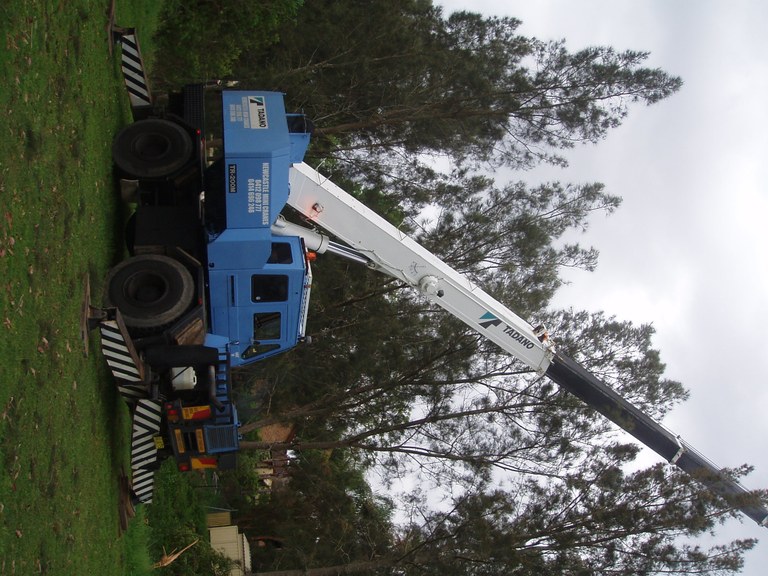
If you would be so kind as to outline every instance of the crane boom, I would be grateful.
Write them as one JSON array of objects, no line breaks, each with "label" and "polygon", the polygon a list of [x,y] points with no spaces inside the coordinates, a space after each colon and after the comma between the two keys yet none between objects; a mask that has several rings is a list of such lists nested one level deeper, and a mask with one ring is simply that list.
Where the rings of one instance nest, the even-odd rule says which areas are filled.
[{"label": "crane boom", "polygon": [[[409,285],[540,374],[546,376],[599,412],[669,462],[698,479],[760,525],[768,527],[768,509],[755,501],[747,490],[677,436],[625,399],[610,387],[573,360],[560,353],[542,330],[536,329],[451,267],[308,165],[300,163],[291,168],[289,204],[317,226],[346,243],[358,259],[368,260],[368,265]],[[321,252],[327,248],[328,241],[313,231],[305,230],[305,240]]]},{"label": "crane boom", "polygon": [[531,325],[391,224],[306,164],[293,165],[290,178],[291,187],[288,204],[326,231],[342,240],[356,251],[366,257],[371,266],[417,289],[435,303],[480,332],[542,375],[549,365],[551,354],[549,343],[541,341]]}]

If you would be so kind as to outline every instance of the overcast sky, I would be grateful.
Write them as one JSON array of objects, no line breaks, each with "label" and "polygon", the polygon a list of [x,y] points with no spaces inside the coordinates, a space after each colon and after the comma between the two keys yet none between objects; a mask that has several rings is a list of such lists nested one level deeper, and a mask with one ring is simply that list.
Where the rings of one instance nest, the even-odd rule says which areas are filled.
[{"label": "overcast sky", "polygon": [[[768,228],[768,214],[768,37],[763,30],[768,19],[768,4],[759,0],[448,0],[435,2],[447,10],[468,9],[490,15],[511,15],[523,21],[520,33],[542,39],[566,39],[570,51],[596,44],[652,52],[647,64],[684,78],[682,91],[656,106],[632,108],[629,118],[600,144],[570,151],[568,169],[546,168],[513,177],[532,181],[603,182],[608,192],[624,197],[623,205],[613,216],[596,218],[579,242],[597,247],[601,254],[597,272],[570,274],[571,285],[561,291],[555,305],[608,313],[639,323],[652,323],[656,329],[655,346],[660,349],[669,377],[682,381],[691,390],[691,400],[679,407],[663,422],[719,466],[755,465],[755,471],[743,483],[749,488],[768,488],[768,461],[765,448],[768,434],[766,370],[768,363]],[[762,540],[748,556],[744,574],[764,576],[768,562],[768,531],[747,520],[727,526],[730,538],[758,537]]]}]

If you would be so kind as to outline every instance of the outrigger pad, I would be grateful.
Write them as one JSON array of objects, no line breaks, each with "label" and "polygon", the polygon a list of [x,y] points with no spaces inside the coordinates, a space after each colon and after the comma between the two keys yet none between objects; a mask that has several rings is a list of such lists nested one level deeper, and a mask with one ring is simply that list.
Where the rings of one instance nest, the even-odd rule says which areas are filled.
[{"label": "outrigger pad", "polygon": [[148,396],[148,380],[150,373],[135,348],[117,308],[108,308],[104,309],[93,309],[99,311],[98,315],[91,319],[99,329],[101,337],[101,350],[114,379],[121,396],[130,407],[135,406],[136,402]]},{"label": "outrigger pad", "polygon": [[158,450],[154,438],[160,435],[160,430],[162,419],[161,403],[146,399],[142,399],[137,402],[133,415],[131,447],[132,488],[139,501],[146,503],[151,502],[154,485],[154,472],[158,464]]},{"label": "outrigger pad", "polygon": [[128,92],[134,120],[144,118],[146,110],[151,110],[153,103],[148,79],[144,67],[137,36],[134,28],[124,28],[112,25],[112,34],[114,42],[121,46],[121,68],[126,88]]},{"label": "outrigger pad", "polygon": [[102,352],[113,374],[116,379],[134,383],[142,383],[145,379],[145,372],[143,364],[127,335],[127,331],[121,324],[119,314],[114,319],[102,321],[99,325],[101,334]]}]

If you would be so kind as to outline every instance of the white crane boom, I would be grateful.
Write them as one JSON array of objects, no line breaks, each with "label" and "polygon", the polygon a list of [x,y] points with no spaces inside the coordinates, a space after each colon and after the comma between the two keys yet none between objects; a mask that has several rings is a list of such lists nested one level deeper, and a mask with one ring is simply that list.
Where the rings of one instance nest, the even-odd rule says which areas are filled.
[{"label": "white crane boom", "polygon": [[546,340],[542,341],[531,325],[377,214],[306,164],[293,165],[290,178],[291,189],[288,204],[323,229],[343,241],[356,251],[362,254],[378,269],[420,290],[426,297],[488,338],[541,374],[546,372],[552,356],[551,346]]},{"label": "white crane boom", "polygon": [[[406,283],[540,374],[545,375],[599,412],[671,463],[698,479],[760,525],[768,526],[768,509],[753,498],[748,491],[682,440],[622,397],[614,390],[574,361],[557,351],[542,329],[536,329],[441,260],[308,165],[301,163],[291,168],[289,204],[308,219],[349,246],[353,257]],[[333,245],[326,237],[309,230],[280,221],[273,228],[274,233],[297,234],[304,236],[309,248],[321,252]],[[348,249],[340,248],[331,251],[343,253]]]}]

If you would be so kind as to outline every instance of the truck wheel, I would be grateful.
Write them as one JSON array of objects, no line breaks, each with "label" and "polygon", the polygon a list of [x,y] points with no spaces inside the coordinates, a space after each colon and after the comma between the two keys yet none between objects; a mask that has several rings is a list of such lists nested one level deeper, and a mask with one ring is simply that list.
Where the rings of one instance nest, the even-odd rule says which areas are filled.
[{"label": "truck wheel", "polygon": [[114,139],[112,151],[114,161],[117,167],[129,177],[150,179],[168,177],[190,161],[193,148],[192,137],[179,125],[163,119],[146,119],[134,123],[121,130]]},{"label": "truck wheel", "polygon": [[194,284],[191,274],[180,262],[166,256],[150,254],[132,257],[115,266],[107,276],[107,305],[119,308],[127,327],[147,330],[158,329],[168,325],[180,317],[191,304],[194,296]]}]

